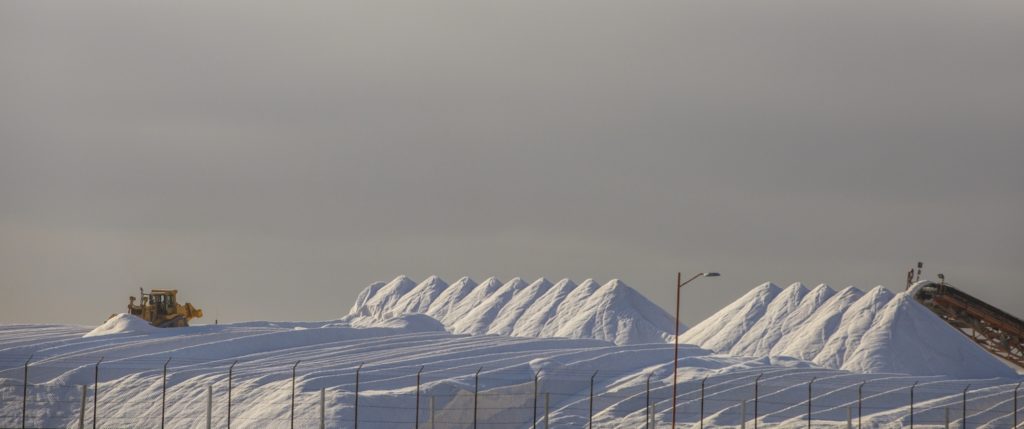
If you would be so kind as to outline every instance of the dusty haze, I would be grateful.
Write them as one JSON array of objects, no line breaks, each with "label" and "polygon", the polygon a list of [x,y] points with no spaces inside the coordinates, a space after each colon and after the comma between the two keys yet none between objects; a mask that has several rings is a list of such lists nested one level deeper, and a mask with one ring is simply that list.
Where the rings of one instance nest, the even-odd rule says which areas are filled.
[{"label": "dusty haze", "polygon": [[206,310],[204,322],[264,319],[324,319],[342,316],[365,284],[401,275],[474,276],[622,279],[669,309],[676,271],[720,270],[724,277],[695,283],[684,295],[683,320],[693,324],[762,281],[902,288],[905,270],[922,259],[928,276],[942,270],[951,282],[1022,317],[1021,268],[1024,264],[1024,6],[1019,1],[696,1],[688,2],[446,2],[64,2],[8,1],[0,3],[0,293],[0,322],[62,322],[97,324],[124,306],[138,288],[179,288],[185,298]]}]

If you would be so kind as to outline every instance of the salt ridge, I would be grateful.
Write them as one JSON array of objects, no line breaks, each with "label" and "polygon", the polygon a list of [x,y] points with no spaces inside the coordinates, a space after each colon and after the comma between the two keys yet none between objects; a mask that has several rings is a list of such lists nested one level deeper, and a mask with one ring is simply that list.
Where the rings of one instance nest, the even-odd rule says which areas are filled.
[{"label": "salt ridge", "polygon": [[802,284],[794,284],[780,292],[771,282],[759,286],[681,335],[680,341],[724,354],[744,356],[788,356],[810,361],[825,367],[864,373],[900,373],[916,375],[940,375],[956,377],[1011,377],[1016,372],[911,298],[910,291],[893,294],[880,285],[866,294],[852,286],[837,292],[823,284],[806,293]]},{"label": "salt ridge", "polygon": [[400,276],[385,284],[374,282],[360,293],[346,320],[358,318],[387,319],[404,314],[424,314],[438,320],[452,333],[477,335],[490,334],[530,337],[557,337],[604,340],[620,345],[628,344],[660,343],[670,340],[674,327],[674,319],[660,307],[616,278],[602,285],[591,279],[578,283],[564,279],[553,284],[544,277],[529,283],[518,277],[504,283],[493,277],[478,284],[465,277],[449,285],[435,275],[417,284],[405,276]]}]

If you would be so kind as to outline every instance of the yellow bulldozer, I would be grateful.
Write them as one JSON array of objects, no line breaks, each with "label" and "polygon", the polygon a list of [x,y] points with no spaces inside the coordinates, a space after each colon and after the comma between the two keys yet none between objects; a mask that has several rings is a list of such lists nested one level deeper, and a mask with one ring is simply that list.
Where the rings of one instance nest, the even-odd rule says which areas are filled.
[{"label": "yellow bulldozer", "polygon": [[139,304],[135,304],[136,299],[133,295],[129,297],[128,313],[145,320],[155,327],[187,327],[190,319],[202,317],[203,313],[201,309],[195,308],[191,303],[179,304],[176,296],[178,292],[176,289],[152,289],[150,293],[144,293],[142,288],[140,288]]}]

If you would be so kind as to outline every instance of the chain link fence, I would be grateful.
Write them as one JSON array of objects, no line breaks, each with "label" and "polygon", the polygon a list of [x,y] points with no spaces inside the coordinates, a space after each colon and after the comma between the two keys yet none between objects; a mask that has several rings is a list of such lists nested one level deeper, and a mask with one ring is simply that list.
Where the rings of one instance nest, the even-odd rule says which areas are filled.
[{"label": "chain link fence", "polygon": [[[672,428],[673,418],[672,387],[666,374],[551,368],[534,373],[466,368],[463,375],[451,376],[452,368],[399,370],[393,367],[374,369],[372,364],[353,368],[303,371],[301,362],[270,371],[245,369],[244,363],[217,361],[212,372],[207,362],[170,360],[111,365],[47,367],[45,363],[25,365],[26,379],[0,378],[0,427],[123,428],[200,428],[204,427],[341,428]],[[801,370],[729,373],[679,382],[674,415],[677,427],[792,428],[888,428],[893,427],[1018,428],[1019,385],[1000,380],[975,381],[970,384],[934,377],[885,376],[841,373],[808,368]],[[50,382],[32,383],[32,373],[42,373]],[[86,369],[91,369],[92,383],[80,382]]]}]

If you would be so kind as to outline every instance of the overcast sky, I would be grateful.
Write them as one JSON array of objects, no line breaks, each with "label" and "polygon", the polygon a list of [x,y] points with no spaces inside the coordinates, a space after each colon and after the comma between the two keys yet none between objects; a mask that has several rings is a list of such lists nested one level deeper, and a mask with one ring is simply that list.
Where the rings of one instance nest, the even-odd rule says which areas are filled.
[{"label": "overcast sky", "polygon": [[695,323],[763,281],[902,289],[907,268],[922,259],[927,277],[943,271],[952,283],[1020,317],[1024,312],[1024,3],[1013,1],[525,1],[431,1],[398,2],[0,2],[0,294],[0,322],[100,323],[142,288],[175,288],[207,313],[203,321],[320,320],[343,316],[365,284],[406,274],[418,281],[433,273],[451,282],[459,277],[621,279],[671,310],[676,272],[722,271],[723,277],[696,282],[684,292],[683,321]]}]

